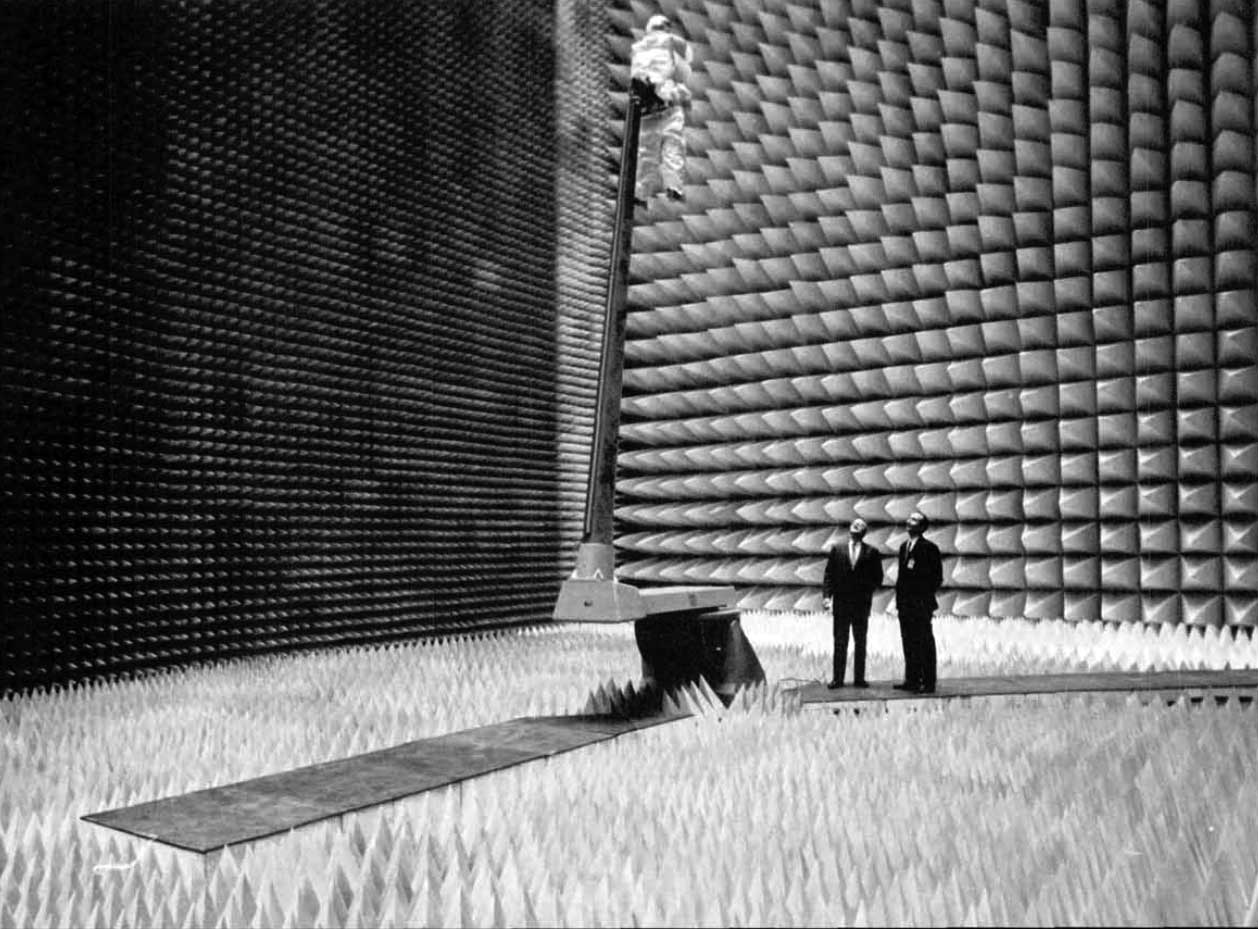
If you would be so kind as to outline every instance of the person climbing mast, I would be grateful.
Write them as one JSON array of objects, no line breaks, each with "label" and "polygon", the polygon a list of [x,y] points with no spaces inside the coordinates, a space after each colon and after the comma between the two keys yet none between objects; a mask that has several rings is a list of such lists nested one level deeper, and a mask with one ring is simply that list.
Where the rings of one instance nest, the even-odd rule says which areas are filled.
[{"label": "person climbing mast", "polygon": [[659,100],[644,111],[641,122],[635,202],[643,205],[652,195],[663,192],[671,199],[680,200],[684,198],[686,109],[691,99],[691,93],[686,84],[691,75],[692,50],[688,42],[673,30],[669,17],[657,13],[648,20],[644,35],[632,45],[631,76],[650,85]]}]

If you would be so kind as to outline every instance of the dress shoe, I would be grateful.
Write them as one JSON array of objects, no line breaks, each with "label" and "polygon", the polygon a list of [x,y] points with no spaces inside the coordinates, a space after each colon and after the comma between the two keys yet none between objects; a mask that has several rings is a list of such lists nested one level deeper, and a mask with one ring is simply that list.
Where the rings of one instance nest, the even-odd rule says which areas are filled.
[{"label": "dress shoe", "polygon": [[904,691],[911,691],[916,689],[916,686],[908,683],[901,683],[893,685],[893,689]]},{"label": "dress shoe", "polygon": [[833,679],[826,684],[827,688],[833,690],[838,689],[844,686],[842,681],[835,679]]},{"label": "dress shoe", "polygon": [[855,687],[864,689],[870,686],[868,682],[863,680],[854,682]]}]

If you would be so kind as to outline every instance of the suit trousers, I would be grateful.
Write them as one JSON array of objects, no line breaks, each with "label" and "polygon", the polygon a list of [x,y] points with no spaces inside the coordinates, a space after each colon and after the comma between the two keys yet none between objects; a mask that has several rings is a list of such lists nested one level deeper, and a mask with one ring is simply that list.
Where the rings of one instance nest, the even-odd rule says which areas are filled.
[{"label": "suit trousers", "polygon": [[933,612],[926,610],[902,610],[898,613],[905,666],[905,683],[912,687],[924,687],[933,689],[936,685],[937,655],[932,625]]},{"label": "suit trousers", "polygon": [[853,680],[858,683],[865,681],[866,645],[870,606],[859,604],[841,604],[836,601],[833,606],[833,634],[834,638],[833,679],[840,682],[844,681],[850,632],[854,647]]}]

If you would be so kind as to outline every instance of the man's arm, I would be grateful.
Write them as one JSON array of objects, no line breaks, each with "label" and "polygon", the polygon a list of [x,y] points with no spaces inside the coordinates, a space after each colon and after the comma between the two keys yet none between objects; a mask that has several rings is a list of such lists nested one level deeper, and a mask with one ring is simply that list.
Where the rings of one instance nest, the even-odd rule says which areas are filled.
[{"label": "man's arm", "polygon": [[942,554],[938,546],[932,543],[933,554],[930,577],[930,590],[932,594],[938,591],[942,585]]}]

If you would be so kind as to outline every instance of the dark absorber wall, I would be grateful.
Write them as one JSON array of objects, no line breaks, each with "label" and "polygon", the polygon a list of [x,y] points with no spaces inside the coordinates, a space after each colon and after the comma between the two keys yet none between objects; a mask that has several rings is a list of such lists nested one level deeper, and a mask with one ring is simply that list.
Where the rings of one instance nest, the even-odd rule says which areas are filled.
[{"label": "dark absorber wall", "polygon": [[0,78],[3,82],[3,330],[0,334],[0,690],[250,652],[525,621],[548,614],[559,570],[555,385],[555,148],[551,3],[516,0],[160,2],[24,1],[1,6]]}]

